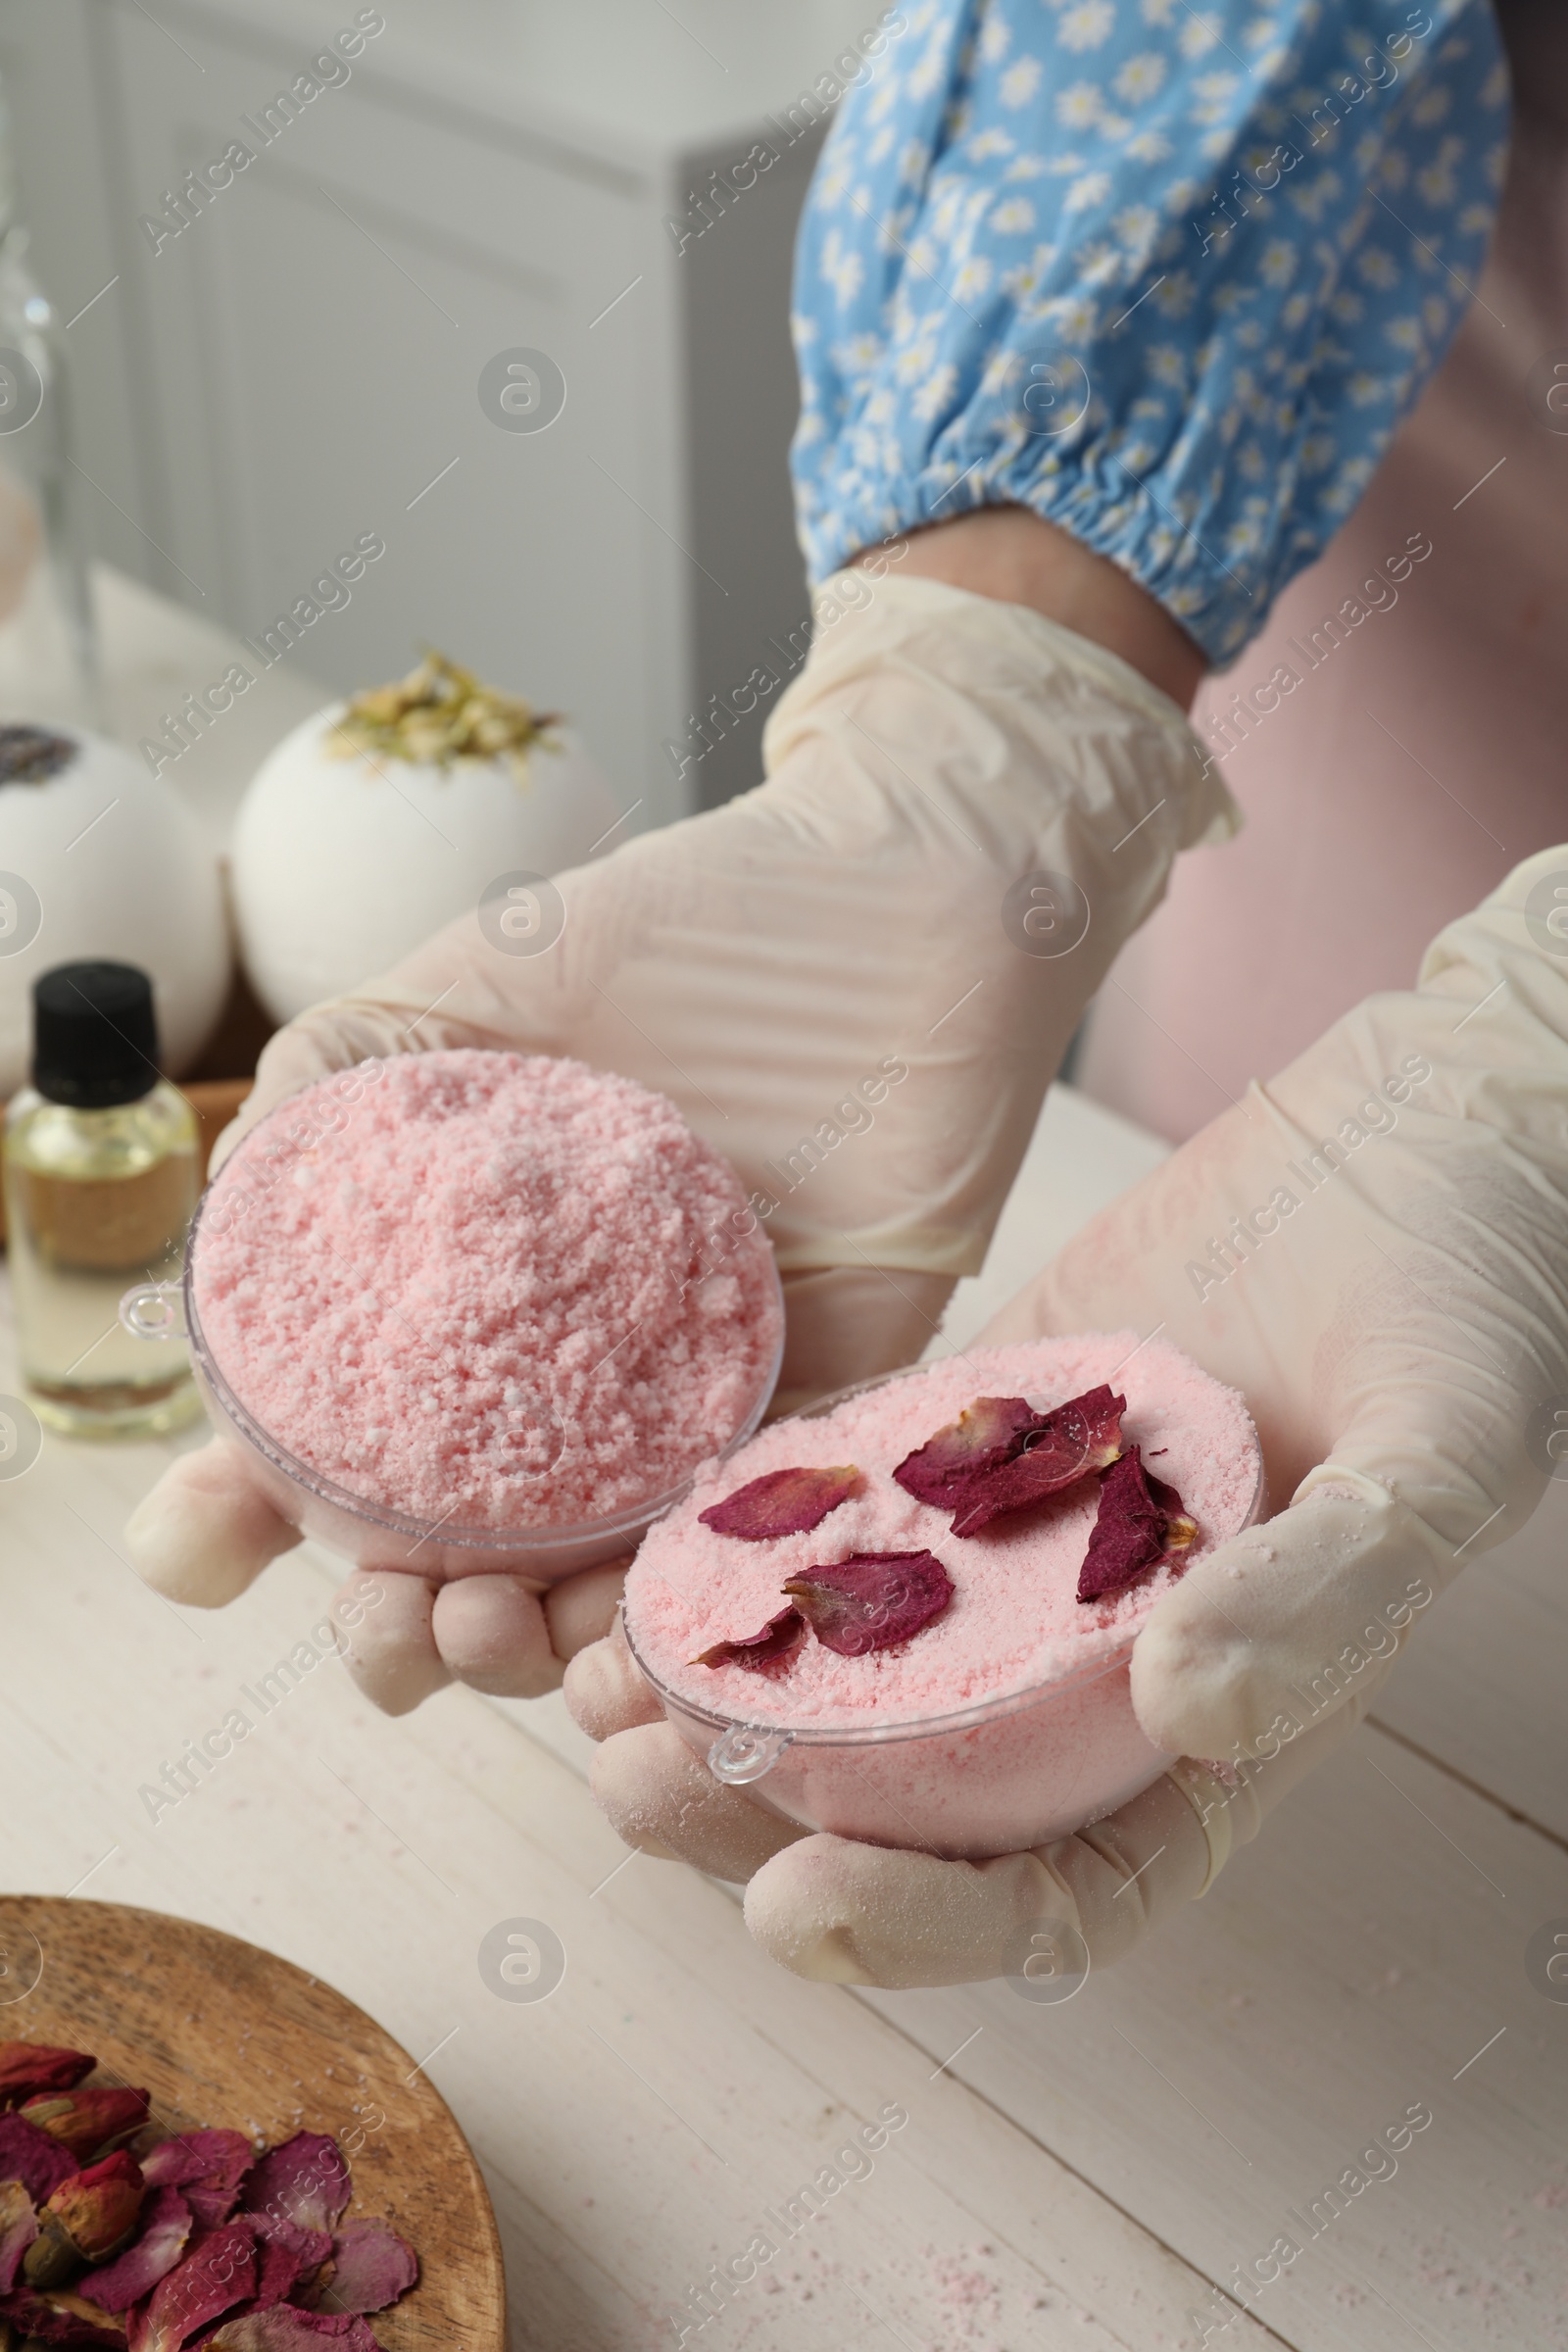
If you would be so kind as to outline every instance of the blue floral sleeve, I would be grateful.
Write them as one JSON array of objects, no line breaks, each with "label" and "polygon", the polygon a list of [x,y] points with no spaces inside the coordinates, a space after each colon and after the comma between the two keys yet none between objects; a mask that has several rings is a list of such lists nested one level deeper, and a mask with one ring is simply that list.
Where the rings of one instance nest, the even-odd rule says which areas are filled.
[{"label": "blue floral sleeve", "polygon": [[1219,664],[1261,629],[1272,600],[1343,523],[1458,326],[1483,262],[1505,162],[1508,81],[1490,0],[910,0],[874,75],[845,97],[818,164],[798,242],[794,326],[804,397],[792,459],[800,528],[813,580],[875,540],[986,504],[1020,503],[1064,527],[1143,583]]}]

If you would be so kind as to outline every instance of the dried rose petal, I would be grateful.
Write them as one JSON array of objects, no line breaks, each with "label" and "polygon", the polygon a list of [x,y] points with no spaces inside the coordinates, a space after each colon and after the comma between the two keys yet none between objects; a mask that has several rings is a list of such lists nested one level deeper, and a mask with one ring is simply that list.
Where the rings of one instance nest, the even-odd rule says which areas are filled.
[{"label": "dried rose petal", "polygon": [[9,2293],[15,2283],[24,2256],[38,2234],[38,2226],[31,2199],[20,2180],[0,2180],[0,2294]]},{"label": "dried rose petal", "polygon": [[335,2228],[349,2201],[351,2190],[349,2169],[335,2141],[329,2135],[301,2132],[260,2157],[245,2180],[241,2203],[244,2212],[270,2214],[305,2229],[330,2230]]},{"label": "dried rose petal", "polygon": [[782,1589],[794,1596],[817,1640],[837,1654],[854,1658],[907,1641],[946,1608],[955,1588],[942,1563],[927,1551],[891,1554],[854,1554],[841,1563],[813,1566],[787,1581]]},{"label": "dried rose petal", "polygon": [[1018,1455],[1029,1433],[1044,1426],[1046,1420],[1024,1398],[980,1396],[966,1406],[956,1421],[944,1427],[893,1470],[893,1479],[918,1499],[943,1509],[957,1506],[971,1475],[999,1468]]},{"label": "dried rose petal", "polygon": [[258,2243],[259,2265],[254,2302],[257,2309],[266,2308],[281,2302],[291,2293],[308,2270],[297,2247],[280,2236],[259,2238]]},{"label": "dried rose petal", "polygon": [[111,2314],[80,2290],[85,2281],[79,2281],[71,2290],[54,2290],[45,2297],[62,2321],[73,2323],[90,2331],[103,2331],[124,2352],[124,2322],[119,2315]]},{"label": "dried rose petal", "polygon": [[272,2213],[255,2212],[236,2217],[251,2228],[262,2245],[276,2244],[283,2246],[293,2257],[302,2277],[326,2262],[331,2253],[332,2239],[328,2231],[298,2225]]},{"label": "dried rose petal", "polygon": [[44,2092],[69,2091],[90,2072],[96,2063],[94,2056],[62,2047],[12,2040],[0,2042],[0,2107]]},{"label": "dried rose petal", "polygon": [[1087,1475],[1107,1468],[1121,1453],[1120,1420],[1127,1400],[1102,1385],[1053,1409],[1027,1437],[1024,1451],[995,1469],[971,1475],[962,1491],[951,1527],[956,1536],[972,1536],[999,1517],[1037,1505],[1062,1493]]},{"label": "dried rose petal", "polygon": [[327,2231],[302,2228],[278,2216],[267,2213],[250,2213],[236,2217],[256,2234],[259,2264],[254,2299],[255,2308],[266,2308],[293,2294],[302,2280],[309,2283],[329,2260],[333,2241]]},{"label": "dried rose petal", "polygon": [[183,2260],[158,2282],[148,2302],[132,2307],[128,2325],[128,2352],[177,2352],[192,2334],[252,2294],[257,2275],[256,2249],[251,2231],[242,2223],[233,2223],[198,2237]]},{"label": "dried rose petal", "polygon": [[720,1534],[757,1542],[811,1531],[856,1490],[860,1474],[855,1465],[786,1468],[761,1475],[698,1515],[700,1523]]},{"label": "dried rose petal", "polygon": [[1097,1519],[1078,1580],[1077,1598],[1086,1602],[1124,1586],[1163,1556],[1173,1530],[1187,1530],[1177,1540],[1183,1548],[1198,1531],[1184,1510],[1179,1494],[1163,1482],[1151,1479],[1143,1467],[1139,1446],[1134,1445],[1102,1475]]},{"label": "dried rose petal", "polygon": [[225,2129],[207,2129],[183,2132],[166,2139],[142,2159],[143,2176],[149,2186],[180,2187],[197,2223],[204,2228],[215,2228],[229,2218],[242,2181],[255,2160],[252,2144],[241,2132]]},{"label": "dried rose petal", "polygon": [[1172,1486],[1146,1471],[1150,1489],[1166,1516],[1165,1551],[1169,1552],[1186,1550],[1196,1539],[1199,1531],[1197,1522],[1188,1512],[1179,1492]]},{"label": "dried rose petal", "polygon": [[172,2187],[154,2189],[143,2207],[139,2233],[129,2246],[111,2261],[92,2271],[81,2283],[90,2290],[91,2299],[106,2311],[120,2313],[147,2295],[180,2259],[193,2227],[193,2215],[183,2195]]},{"label": "dried rose petal", "polygon": [[125,2332],[118,2321],[74,2293],[39,2294],[23,2289],[0,2298],[0,2321],[10,2322],[19,2342],[34,2339],[45,2344],[109,2347],[112,2352],[126,2352]]},{"label": "dried rose petal", "polygon": [[146,2124],[150,2096],[146,2089],[92,2087],[62,2094],[49,2094],[27,2100],[20,2111],[24,2120],[48,2132],[81,2162],[118,2141],[128,2139]]},{"label": "dried rose petal", "polygon": [[757,1636],[719,1642],[691,1660],[714,1669],[731,1663],[773,1678],[786,1672],[806,1635],[806,1623],[799,1610],[792,1605],[771,1618]]},{"label": "dried rose petal", "polygon": [[343,2352],[379,2352],[378,2339],[365,2320],[354,2314],[321,2314],[280,2304],[224,2322],[214,2334],[205,2339],[204,2352],[313,2352],[313,2348],[327,2340],[338,2344]]},{"label": "dried rose petal", "polygon": [[77,2161],[58,2140],[15,2114],[0,2115],[0,2180],[20,2179],[34,2204],[42,2205],[57,2186],[78,2170]]},{"label": "dried rose petal", "polygon": [[374,2312],[386,2308],[416,2283],[420,2269],[413,2249],[383,2219],[351,2220],[332,2239],[333,2270],[322,2299],[332,2310],[353,2313]]}]

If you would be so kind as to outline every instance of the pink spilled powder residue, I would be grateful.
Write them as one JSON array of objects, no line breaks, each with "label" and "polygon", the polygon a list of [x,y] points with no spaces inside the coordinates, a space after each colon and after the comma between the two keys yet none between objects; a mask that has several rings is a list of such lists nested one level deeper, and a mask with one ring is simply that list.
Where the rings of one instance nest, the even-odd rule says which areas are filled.
[{"label": "pink spilled powder residue", "polygon": [[[698,1478],[691,1495],[649,1533],[626,1583],[627,1634],[693,1746],[706,1753],[715,1717],[796,1735],[756,1791],[792,1818],[842,1835],[975,1857],[1063,1835],[1124,1802],[1164,1765],[1132,1714],[1125,1659],[1152,1605],[1190,1566],[1248,1525],[1258,1499],[1261,1451],[1245,1402],[1170,1344],[1128,1331],[977,1348],[846,1400],[821,1417],[778,1421]],[[1123,1442],[1140,1444],[1151,1469],[1179,1492],[1200,1532],[1185,1554],[1167,1555],[1126,1587],[1080,1603],[1076,1585],[1099,1505],[1093,1475],[1041,1506],[996,1521],[972,1538],[953,1537],[950,1511],[920,1502],[892,1480],[893,1468],[980,1395],[1028,1397],[1042,1411],[1104,1382],[1127,1396]],[[784,1675],[762,1678],[736,1664],[693,1665],[700,1651],[755,1631],[780,1607],[784,1580],[858,1553],[926,1551],[943,1565],[956,1588],[945,1611],[903,1644],[848,1657],[807,1639]],[[700,1525],[700,1514],[742,1484],[774,1469],[855,1463],[862,1473],[860,1489],[810,1532],[745,1544]],[[918,1727],[998,1700],[985,1724],[941,1734]]]},{"label": "pink spilled powder residue", "polygon": [[932,2259],[931,2272],[937,2299],[944,2308],[952,2335],[966,2344],[997,2344],[1002,2340],[997,2331],[1002,2316],[1002,2287],[995,2269],[995,2248],[985,2243],[958,2253],[942,2254]]},{"label": "pink spilled powder residue", "polygon": [[[204,1343],[243,1407],[291,1454],[355,1495],[420,1519],[495,1529],[570,1527],[617,1513],[666,1492],[735,1436],[770,1381],[783,1327],[770,1249],[727,1161],[693,1134],[665,1098],[567,1059],[455,1050],[370,1063],[352,1108],[326,1080],[282,1105],[226,1161],[205,1203],[193,1285]],[[268,1146],[305,1122],[327,1133],[272,1167]]]},{"label": "pink spilled powder residue", "polygon": [[[782,2352],[806,2343],[870,2345],[882,2340],[921,2346],[925,2352],[1020,2352],[1046,2342],[1041,2314],[1053,2314],[1052,2344],[1066,2340],[1060,2329],[1093,2327],[1092,2315],[1054,2289],[1048,2294],[1031,2266],[989,2245],[943,2253],[932,2247],[900,2249],[896,2259],[884,2248],[874,2266],[834,2247],[852,2241],[821,2214],[811,2226],[827,2234],[822,2245],[802,2239],[779,2251],[719,2318],[693,2325],[685,2343],[695,2345],[705,2331],[734,2352]],[[686,2318],[678,2312],[650,2325],[638,2340],[648,2352],[670,2345]],[[1147,2339],[1152,2346],[1168,2340],[1157,2328]]]}]

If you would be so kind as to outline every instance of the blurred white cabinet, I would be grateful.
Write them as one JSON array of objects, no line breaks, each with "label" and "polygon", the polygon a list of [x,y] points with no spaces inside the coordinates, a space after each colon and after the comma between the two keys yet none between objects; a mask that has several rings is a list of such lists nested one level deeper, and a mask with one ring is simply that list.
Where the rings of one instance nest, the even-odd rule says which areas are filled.
[{"label": "blurred white cabinet", "polygon": [[[338,687],[396,672],[427,642],[569,713],[640,826],[756,781],[761,710],[677,776],[691,715],[776,657],[807,610],[785,466],[797,397],[787,327],[790,244],[817,140],[764,131],[875,11],[748,0],[393,0],[342,84],[324,88],[263,144],[264,112],[358,10],[291,0],[9,0],[0,28],[38,268],[66,318],[114,279],[69,330],[86,499],[102,553],[249,636],[267,628],[363,533],[386,542],[345,606],[311,623],[289,658]],[[497,353],[542,350],[565,378],[565,407],[546,431],[502,430],[480,405],[479,376]],[[140,218],[166,213],[165,195],[237,137],[257,158],[156,253]],[[779,159],[681,251],[669,225],[716,167],[725,172],[762,135]]]}]

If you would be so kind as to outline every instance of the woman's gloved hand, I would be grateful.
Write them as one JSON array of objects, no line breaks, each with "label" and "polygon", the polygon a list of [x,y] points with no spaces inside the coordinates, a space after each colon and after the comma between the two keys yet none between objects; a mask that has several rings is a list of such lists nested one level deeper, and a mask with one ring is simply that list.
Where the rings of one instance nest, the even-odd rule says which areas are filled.
[{"label": "woman's gloved hand", "polygon": [[1204,1886],[1232,1845],[1358,1718],[1419,1613],[1464,1565],[1522,1526],[1545,1488],[1555,1431],[1568,1425],[1568,849],[1535,857],[1428,949],[1415,991],[1372,998],[1091,1223],[989,1327],[987,1344],[1126,1324],[1161,1333],[1246,1396],[1261,1433],[1272,1491],[1293,1497],[1281,1515],[1217,1548],[1157,1603],[1134,1647],[1130,1686],[1141,1724],[1155,1744],[1188,1760],[1107,1821],[1039,1851],[971,1866],[803,1834],[711,1779],[659,1713],[617,1639],[588,1648],[567,1675],[567,1701],[603,1745],[594,1776],[601,1800],[627,1839],[749,1880],[747,1922],[771,1955],[808,1977],[912,1986],[1017,1973],[1031,1922],[1064,1922],[1102,1964]]},{"label": "woman's gloved hand", "polygon": [[[772,715],[763,747],[769,781],[732,804],[645,837],[557,879],[558,915],[519,943],[464,916],[382,980],[306,1013],[270,1042],[232,1140],[302,1085],[370,1056],[462,1046],[569,1054],[661,1091],[735,1164],[776,1248],[789,1308],[783,1396],[796,1401],[916,1355],[957,1277],[977,1269],[1065,1044],[1121,942],[1157,902],[1177,849],[1232,829],[1232,806],[1175,706],[1117,656],[1034,612],[929,579],[891,576],[897,548],[821,593],[812,654]],[[485,1688],[528,1694],[559,1679],[563,1642],[609,1622],[561,1587],[541,1608],[514,1579],[470,1579],[438,1592],[414,1577],[365,1623],[356,1663],[373,1696],[402,1708],[456,1671]],[[239,1449],[220,1444],[177,1462],[132,1518],[126,1533],[137,1567],[171,1598],[226,1601],[297,1535],[253,1492]]]}]

